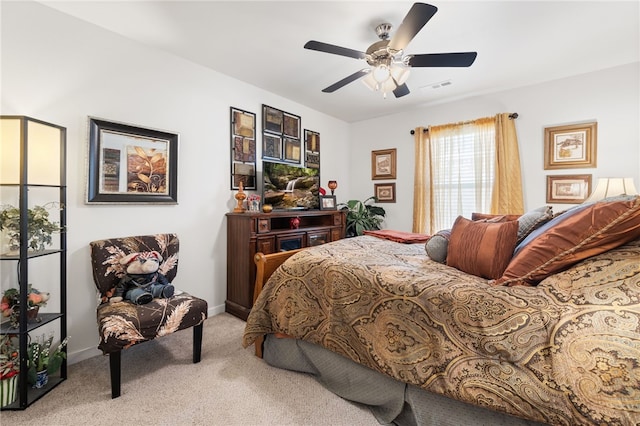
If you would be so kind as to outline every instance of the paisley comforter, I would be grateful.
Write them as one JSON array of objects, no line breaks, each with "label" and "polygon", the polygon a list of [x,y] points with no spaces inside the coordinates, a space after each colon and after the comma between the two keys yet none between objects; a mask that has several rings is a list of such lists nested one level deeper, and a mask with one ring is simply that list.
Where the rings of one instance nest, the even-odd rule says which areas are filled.
[{"label": "paisley comforter", "polygon": [[429,260],[422,244],[402,244],[368,236],[362,236],[306,249],[293,256],[272,275],[256,302],[247,321],[243,343],[246,347],[264,334],[281,333],[316,344],[396,379],[445,396],[524,418],[556,425],[603,424],[633,425],[640,423],[640,240],[586,260],[531,287],[497,287],[488,285],[486,280]]}]

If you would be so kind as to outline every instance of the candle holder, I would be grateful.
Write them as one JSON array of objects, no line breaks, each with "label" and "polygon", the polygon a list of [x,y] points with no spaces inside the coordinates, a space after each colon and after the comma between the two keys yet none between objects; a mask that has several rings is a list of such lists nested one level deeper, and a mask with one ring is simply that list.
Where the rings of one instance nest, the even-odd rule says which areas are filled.
[{"label": "candle holder", "polygon": [[328,181],[328,186],[331,191],[331,195],[335,195],[334,194],[335,189],[338,187],[337,181],[333,180],[329,180],[331,181]]}]

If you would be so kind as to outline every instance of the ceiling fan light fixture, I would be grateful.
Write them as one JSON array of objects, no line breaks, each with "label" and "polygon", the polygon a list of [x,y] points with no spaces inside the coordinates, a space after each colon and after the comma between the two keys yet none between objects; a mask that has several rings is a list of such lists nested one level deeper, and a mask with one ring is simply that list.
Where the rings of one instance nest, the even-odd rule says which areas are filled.
[{"label": "ceiling fan light fixture", "polygon": [[379,84],[374,78],[372,74],[374,73],[370,72],[361,80],[365,86],[369,88],[372,91],[376,91],[378,88]]},{"label": "ceiling fan light fixture", "polygon": [[379,83],[383,83],[387,81],[391,75],[391,72],[389,67],[385,64],[380,64],[374,68],[370,74],[372,75],[375,81]]},{"label": "ceiling fan light fixture", "polygon": [[397,85],[401,85],[405,83],[409,76],[410,72],[410,68],[406,66],[397,64],[393,64],[390,71],[391,75],[397,84]]}]

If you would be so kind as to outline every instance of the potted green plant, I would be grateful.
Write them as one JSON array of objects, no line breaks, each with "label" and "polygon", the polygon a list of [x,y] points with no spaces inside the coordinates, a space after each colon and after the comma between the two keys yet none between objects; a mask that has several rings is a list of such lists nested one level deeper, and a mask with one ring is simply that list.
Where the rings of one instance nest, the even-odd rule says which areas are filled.
[{"label": "potted green plant", "polygon": [[0,340],[0,407],[7,406],[15,401],[17,395],[19,366],[19,351],[16,344],[17,339],[15,335],[7,334],[3,334]]},{"label": "potted green plant", "polygon": [[[50,220],[48,209],[59,203],[49,203],[44,206],[35,206],[27,210],[27,227],[28,249],[35,251],[42,251],[47,246],[52,244],[52,234],[61,231],[59,224]],[[6,232],[8,236],[8,247],[11,252],[19,251],[20,245],[20,210],[12,205],[4,205],[0,214],[0,229]]]},{"label": "potted green plant", "polygon": [[63,350],[68,341],[68,336],[59,344],[55,350],[51,349],[53,338],[53,333],[47,339],[43,334],[41,339],[38,339],[34,342],[29,343],[27,350],[27,359],[28,373],[27,381],[35,388],[41,388],[47,384],[49,375],[55,374],[60,368],[64,359],[66,359],[66,352]]},{"label": "potted green plant", "polygon": [[386,215],[384,208],[372,204],[377,200],[374,195],[363,201],[357,200],[350,200],[345,203],[339,203],[338,208],[347,211],[346,222],[346,237],[352,237],[362,235],[365,230],[378,230]]}]

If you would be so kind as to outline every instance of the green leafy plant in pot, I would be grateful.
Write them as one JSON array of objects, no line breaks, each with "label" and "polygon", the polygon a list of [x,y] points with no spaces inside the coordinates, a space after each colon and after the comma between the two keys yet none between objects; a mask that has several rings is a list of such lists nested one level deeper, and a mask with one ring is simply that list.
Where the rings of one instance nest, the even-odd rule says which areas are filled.
[{"label": "green leafy plant in pot", "polygon": [[357,200],[349,200],[345,203],[340,203],[338,206],[339,209],[347,211],[346,222],[346,237],[353,237],[363,235],[365,230],[378,230],[386,215],[384,208],[372,204],[378,200],[373,196],[363,201]]},{"label": "green leafy plant in pot", "polygon": [[66,356],[64,349],[68,341],[68,336],[59,344],[56,349],[52,350],[53,333],[46,339],[44,335],[34,342],[29,343],[27,350],[28,364],[28,383],[38,388],[46,385],[49,375],[55,374],[60,368]]},{"label": "green leafy plant in pot", "polygon": [[[45,250],[45,247],[52,244],[52,234],[61,231],[59,224],[50,220],[48,209],[59,205],[59,203],[52,202],[42,206],[35,206],[27,210],[27,228],[28,250],[39,251]],[[20,209],[11,205],[3,205],[0,214],[0,229],[7,232],[9,249],[11,252],[20,250]]]}]

